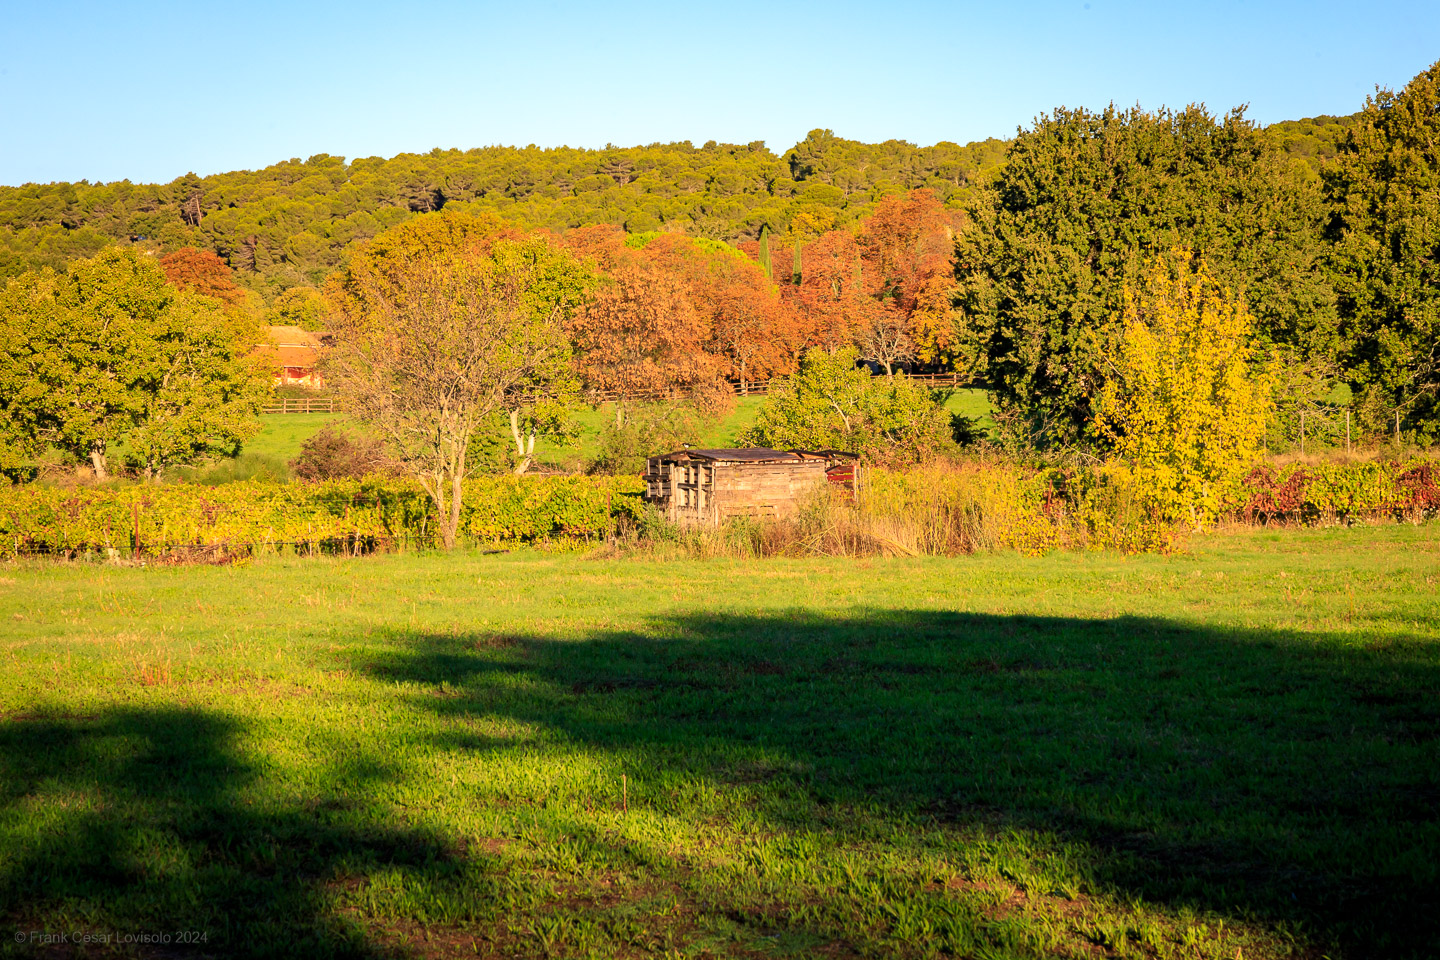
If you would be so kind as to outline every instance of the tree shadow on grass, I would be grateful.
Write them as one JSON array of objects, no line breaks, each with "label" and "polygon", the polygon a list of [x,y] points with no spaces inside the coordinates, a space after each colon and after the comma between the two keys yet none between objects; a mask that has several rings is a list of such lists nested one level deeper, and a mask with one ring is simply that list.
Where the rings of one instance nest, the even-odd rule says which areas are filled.
[{"label": "tree shadow on grass", "polygon": [[[336,891],[380,868],[420,868],[439,877],[464,872],[468,888],[482,890],[499,876],[498,864],[483,857],[463,857],[434,835],[387,825],[346,798],[361,797],[386,771],[350,766],[335,771],[336,781],[321,787],[312,801],[288,804],[247,789],[265,777],[239,747],[243,728],[234,720],[195,708],[113,709],[90,716],[12,717],[0,726],[0,915],[10,923],[2,950],[57,956],[121,953],[154,956],[377,957],[395,952],[374,944],[369,932],[337,906]],[[121,938],[77,946],[75,934]]]},{"label": "tree shadow on grass", "polygon": [[[1324,636],[1201,628],[1159,619],[1092,620],[881,610],[860,618],[693,616],[655,621],[645,633],[606,632],[583,639],[400,634],[382,651],[352,658],[373,676],[444,688],[446,696],[418,695],[417,704],[458,721],[499,714],[555,731],[578,747],[622,756],[638,803],[678,776],[744,787],[776,828],[828,829],[823,811],[848,804],[881,810],[899,824],[1004,825],[1053,834],[1087,852],[1072,866],[1098,891],[1251,920],[1294,936],[1310,949],[1340,948],[1347,956],[1428,956],[1440,938],[1440,654],[1420,641],[1393,640],[1367,650]],[[460,722],[446,744],[456,749],[507,750],[469,736]]]}]

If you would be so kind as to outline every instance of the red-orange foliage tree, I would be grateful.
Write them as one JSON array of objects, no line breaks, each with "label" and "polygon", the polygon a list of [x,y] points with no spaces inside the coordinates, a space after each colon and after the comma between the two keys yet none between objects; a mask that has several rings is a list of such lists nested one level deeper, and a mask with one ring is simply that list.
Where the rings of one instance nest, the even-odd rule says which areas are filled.
[{"label": "red-orange foliage tree", "polygon": [[183,247],[161,258],[160,265],[171,284],[177,288],[217,299],[228,307],[235,308],[242,304],[246,294],[233,282],[231,269],[223,260],[211,251],[204,251],[191,247]]},{"label": "red-orange foliage tree", "polygon": [[871,285],[867,283],[861,251],[853,235],[847,231],[837,230],[824,234],[803,248],[801,283],[785,289],[799,313],[806,343],[822,347],[832,353],[846,346],[863,344],[870,329],[883,319],[883,309],[872,294]]},{"label": "red-orange foliage tree", "polygon": [[867,274],[875,283],[874,292],[883,304],[897,311],[900,325],[919,359],[930,362],[951,358],[957,342],[951,307],[954,263],[954,238],[959,215],[946,209],[929,189],[920,189],[887,197],[879,203],[873,215],[864,222],[857,240],[863,255]]},{"label": "red-orange foliage tree", "polygon": [[622,228],[611,224],[597,224],[567,231],[559,237],[560,242],[579,260],[590,263],[598,273],[604,275],[621,263],[634,255],[625,245],[626,235]]},{"label": "red-orange foliage tree", "polygon": [[782,299],[776,285],[766,278],[760,265],[730,248],[669,233],[656,238],[644,246],[644,255],[656,266],[685,280],[691,301],[707,327],[707,349],[722,362],[725,375],[739,381],[741,394],[746,393],[750,383],[793,371],[794,357],[800,346],[798,319],[792,306]]},{"label": "red-orange foliage tree", "polygon": [[635,251],[607,251],[615,256],[605,277],[587,306],[573,317],[569,331],[574,345],[578,371],[588,388],[616,393],[616,424],[623,423],[626,403],[660,394],[686,395],[708,400],[723,389],[721,364],[704,349],[707,331],[702,317],[692,306],[684,280],[650,263]]}]

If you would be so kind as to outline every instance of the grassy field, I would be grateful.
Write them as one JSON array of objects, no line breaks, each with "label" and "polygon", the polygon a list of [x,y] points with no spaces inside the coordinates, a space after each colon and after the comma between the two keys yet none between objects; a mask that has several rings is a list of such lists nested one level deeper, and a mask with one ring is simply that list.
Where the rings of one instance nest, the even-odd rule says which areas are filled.
[{"label": "grassy field", "polygon": [[[262,429],[245,447],[245,454],[286,463],[299,454],[302,443],[326,424],[344,422],[345,417],[329,414],[277,414],[261,417]],[[583,408],[574,415],[580,434],[574,443],[562,446],[543,439],[537,442],[537,454],[541,463],[575,470],[580,469],[596,456],[601,429],[614,419],[613,405],[605,404],[598,408]],[[763,397],[739,398],[733,411],[710,427],[697,441],[700,445],[721,447],[737,445],[740,433],[752,426]],[[955,392],[946,403],[950,412],[976,418],[985,427],[990,427],[988,398],[983,390],[967,389]]]},{"label": "grassy field", "polygon": [[[1236,534],[1200,539],[1188,556],[1125,558],[1109,554],[997,555],[946,560],[694,562],[605,561],[535,552],[270,561],[235,567],[149,568],[24,564],[0,568],[0,904],[2,952],[43,953],[42,938],[91,933],[140,955],[687,957],[1428,957],[1440,939],[1440,528],[1401,526]],[[145,935],[173,938],[159,949],[136,943]]]},{"label": "grassy field", "polygon": [[273,457],[288,462],[300,453],[303,442],[327,424],[343,424],[349,419],[342,415],[318,413],[314,414],[273,414],[260,417],[262,426],[258,434],[246,444],[244,450],[248,453]]}]

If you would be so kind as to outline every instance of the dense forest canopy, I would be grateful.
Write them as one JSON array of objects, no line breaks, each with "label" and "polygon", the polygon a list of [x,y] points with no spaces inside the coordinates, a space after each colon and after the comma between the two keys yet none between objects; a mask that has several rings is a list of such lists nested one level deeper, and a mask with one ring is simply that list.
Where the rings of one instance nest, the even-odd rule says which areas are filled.
[{"label": "dense forest canopy", "polygon": [[[662,230],[732,242],[757,239],[764,226],[782,243],[806,242],[832,228],[855,224],[885,195],[927,187],[950,208],[958,209],[1001,167],[1010,141],[993,139],[961,146],[947,141],[923,148],[899,140],[867,145],[818,129],[780,156],[758,142],[743,145],[687,142],[598,149],[488,147],[352,160],[326,155],[205,177],[188,174],[167,184],[61,183],[0,187],[0,278],[94,254],[111,242],[131,243],[167,253],[187,246],[212,250],[236,270],[238,282],[271,303],[287,288],[315,285],[345,261],[349,247],[417,214],[449,207],[469,207],[498,213],[517,225],[561,230],[606,222],[633,233]],[[1317,165],[1335,154],[1337,142],[1353,118],[1322,117],[1273,125],[1287,150]]]},{"label": "dense forest canopy", "polygon": [[807,240],[837,226],[851,225],[885,195],[926,186],[948,204],[957,205],[1004,159],[1005,141],[991,140],[963,146],[946,142],[923,148],[899,141],[865,145],[818,129],[781,157],[757,142],[745,145],[679,143],[593,150],[493,147],[353,160],[324,155],[208,177],[186,175],[168,184],[66,183],[0,188],[0,278],[86,256],[113,242],[136,243],[167,252],[187,246],[213,250],[236,271],[239,282],[271,301],[286,288],[316,284],[345,261],[348,248],[414,215],[449,208],[495,212],[518,226],[558,230],[607,223],[634,233],[661,230],[726,241],[756,238],[762,229]]}]

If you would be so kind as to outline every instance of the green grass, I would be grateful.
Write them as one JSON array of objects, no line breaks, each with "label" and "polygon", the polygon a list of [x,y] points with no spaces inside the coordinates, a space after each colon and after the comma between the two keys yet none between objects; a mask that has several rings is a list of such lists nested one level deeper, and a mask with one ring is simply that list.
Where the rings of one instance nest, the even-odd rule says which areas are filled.
[{"label": "green grass", "polygon": [[202,931],[211,956],[890,956],[1423,957],[1437,941],[1437,802],[1440,798],[1440,543],[1434,526],[1240,534],[1201,540],[1193,556],[1125,558],[1096,554],[944,560],[645,563],[532,553],[270,561],[243,567],[170,569],[22,564],[0,571],[0,913],[20,931]]},{"label": "green grass", "polygon": [[203,932],[210,956],[830,956],[1423,957],[1440,941],[1440,529],[1405,526],[1211,536],[1186,556],[1125,558],[1101,553],[881,561],[641,562],[531,552],[269,561],[238,567],[139,568],[27,563],[0,569],[0,913],[16,931]]},{"label": "green grass", "polygon": [[[262,427],[258,435],[245,446],[246,453],[287,462],[297,456],[304,441],[326,424],[344,422],[344,416],[329,414],[274,414],[261,417]],[[613,405],[605,404],[598,408],[583,407],[573,416],[580,431],[574,442],[563,446],[544,438],[537,442],[537,456],[541,463],[579,470],[597,454],[601,430],[614,419]],[[733,411],[712,425],[698,441],[703,446],[724,447],[737,445],[741,433],[752,425],[763,399],[759,397],[739,398]],[[988,398],[983,390],[967,389],[955,392],[947,403],[947,411],[977,418],[986,427],[990,427]]]},{"label": "green grass", "polygon": [[273,457],[285,462],[297,457],[304,442],[327,424],[343,424],[347,418],[338,414],[315,413],[311,414],[275,414],[260,416],[261,430],[245,445],[244,452],[262,456]]}]

